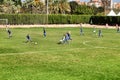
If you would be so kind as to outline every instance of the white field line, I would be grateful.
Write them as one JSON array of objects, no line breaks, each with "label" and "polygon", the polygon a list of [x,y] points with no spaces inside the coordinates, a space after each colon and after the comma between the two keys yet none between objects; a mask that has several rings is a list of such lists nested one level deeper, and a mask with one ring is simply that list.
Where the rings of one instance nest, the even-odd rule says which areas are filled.
[{"label": "white field line", "polygon": [[[40,51],[30,52],[16,53],[6,53],[0,54],[0,56],[4,56],[15,55],[22,55],[35,54],[43,53],[54,52],[55,54],[56,50],[58,52],[63,52],[63,50],[62,51],[60,50],[53,49],[49,51]],[[99,49],[120,49],[116,47],[111,48],[113,47],[109,48],[111,47],[103,47],[95,46],[95,47],[86,43],[87,42],[88,42],[90,41],[86,41],[82,43],[85,44],[83,45],[90,46],[89,48],[76,48],[68,49],[64,50],[64,52],[73,51],[79,50],[82,49],[84,50],[89,49],[96,49],[94,48]]]},{"label": "white field line", "polygon": [[87,44],[91,41],[85,41],[84,40],[83,45],[88,46],[92,48],[99,48],[103,49],[101,48],[106,49],[119,49],[120,47],[118,46],[109,47],[99,46],[95,46]]},{"label": "white field line", "polygon": [[[49,51],[41,51],[29,52],[17,53],[4,53],[0,54],[0,56],[13,55],[19,55],[30,54],[34,54],[45,53],[58,51],[57,52],[63,52],[63,49],[62,51],[61,50],[53,49]],[[71,49],[68,49],[64,50],[64,52],[75,50],[82,49],[88,49],[86,48],[75,48]]]},{"label": "white field line", "polygon": [[88,43],[91,41],[85,41],[84,40],[83,45],[88,46],[94,48],[108,48],[106,47],[102,47],[90,45]]}]

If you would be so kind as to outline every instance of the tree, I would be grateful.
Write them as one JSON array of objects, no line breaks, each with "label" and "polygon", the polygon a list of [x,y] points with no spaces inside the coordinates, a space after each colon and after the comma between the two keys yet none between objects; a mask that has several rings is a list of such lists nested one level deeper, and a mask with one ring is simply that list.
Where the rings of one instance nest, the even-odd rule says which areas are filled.
[{"label": "tree", "polygon": [[90,7],[85,5],[79,5],[75,10],[75,14],[82,14],[83,16],[83,14],[87,15],[91,15],[94,14],[94,10]]},{"label": "tree", "polygon": [[75,9],[78,7],[78,3],[76,1],[72,1],[68,4],[70,4],[71,10],[71,14],[74,14],[75,13]]},{"label": "tree", "polygon": [[21,0],[13,0],[11,1],[15,2],[16,7],[18,5],[22,5],[22,4]]},{"label": "tree", "polygon": [[69,4],[68,1],[69,0],[60,0],[58,5],[59,7],[59,12],[63,14],[68,13],[70,13],[71,9]]},{"label": "tree", "polygon": [[0,4],[2,4],[4,0],[0,0]]},{"label": "tree", "polygon": [[57,14],[61,13],[62,14],[70,13],[71,11],[70,4],[69,6],[68,0],[52,0],[49,5],[50,6],[49,11],[50,9],[50,13],[52,13],[53,15],[53,13]]},{"label": "tree", "polygon": [[3,12],[6,13],[14,13],[15,6],[13,1],[11,0],[5,0],[3,1],[3,5],[2,9],[3,7]]},{"label": "tree", "polygon": [[42,1],[43,0],[26,0],[23,4],[22,8],[22,12],[25,13],[37,13],[44,14],[45,12],[45,6]]},{"label": "tree", "polygon": [[33,13],[37,13],[44,14],[45,12],[45,6],[42,1],[38,0],[33,0],[32,5],[33,9]]},{"label": "tree", "polygon": [[2,0],[0,1],[2,4],[0,6],[0,12],[3,13],[19,13],[20,11],[21,6],[19,5],[15,5],[15,1],[11,0]]}]

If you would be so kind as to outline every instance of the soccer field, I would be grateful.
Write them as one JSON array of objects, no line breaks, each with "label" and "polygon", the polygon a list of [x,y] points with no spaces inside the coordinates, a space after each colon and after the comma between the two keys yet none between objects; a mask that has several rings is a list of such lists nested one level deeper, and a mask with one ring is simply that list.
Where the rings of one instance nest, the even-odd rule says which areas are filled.
[{"label": "soccer field", "polygon": [[[95,33],[92,28],[83,28],[84,33],[85,34],[80,36],[80,28],[46,28],[47,36],[48,37],[43,37],[43,28],[13,28],[11,29],[12,33],[12,37],[8,40],[8,35],[5,29],[1,28],[3,29],[0,29],[0,80],[120,80],[120,33],[117,33],[115,29],[102,29],[102,31],[103,37],[98,37],[98,29],[97,28]],[[71,31],[71,36],[72,40],[68,43],[62,44],[57,44],[62,37],[64,33],[69,32],[67,31]],[[30,34],[32,41],[32,42],[25,43],[27,34]]]}]

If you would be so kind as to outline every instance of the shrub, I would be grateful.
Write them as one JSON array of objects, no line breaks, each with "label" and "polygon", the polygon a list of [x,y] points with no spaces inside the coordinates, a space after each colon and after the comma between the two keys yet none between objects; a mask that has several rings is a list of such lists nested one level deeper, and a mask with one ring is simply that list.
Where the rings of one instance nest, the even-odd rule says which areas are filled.
[{"label": "shrub", "polygon": [[96,24],[99,25],[97,24],[101,25],[105,25],[106,23],[110,25],[112,25],[119,24],[120,26],[120,16],[92,16],[90,20],[90,23],[92,20],[92,24]]},{"label": "shrub", "polygon": [[[0,14],[0,18],[3,19],[5,18],[8,19],[8,24],[47,24],[45,23],[54,24],[77,24],[82,22],[83,23],[89,23],[90,17],[92,16],[84,15],[66,15],[62,14],[64,15],[59,14],[55,15],[48,15],[48,16],[44,14]],[[47,19],[48,17],[48,21]]]}]

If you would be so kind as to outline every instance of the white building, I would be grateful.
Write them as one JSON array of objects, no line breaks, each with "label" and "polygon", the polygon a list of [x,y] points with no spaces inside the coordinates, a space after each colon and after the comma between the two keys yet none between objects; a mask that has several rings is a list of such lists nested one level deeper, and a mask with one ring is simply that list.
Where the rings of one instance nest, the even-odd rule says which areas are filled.
[{"label": "white building", "polygon": [[89,0],[91,1],[87,3],[89,4],[87,5],[92,6],[94,5],[96,7],[101,7],[102,5],[102,4],[101,0]]}]

